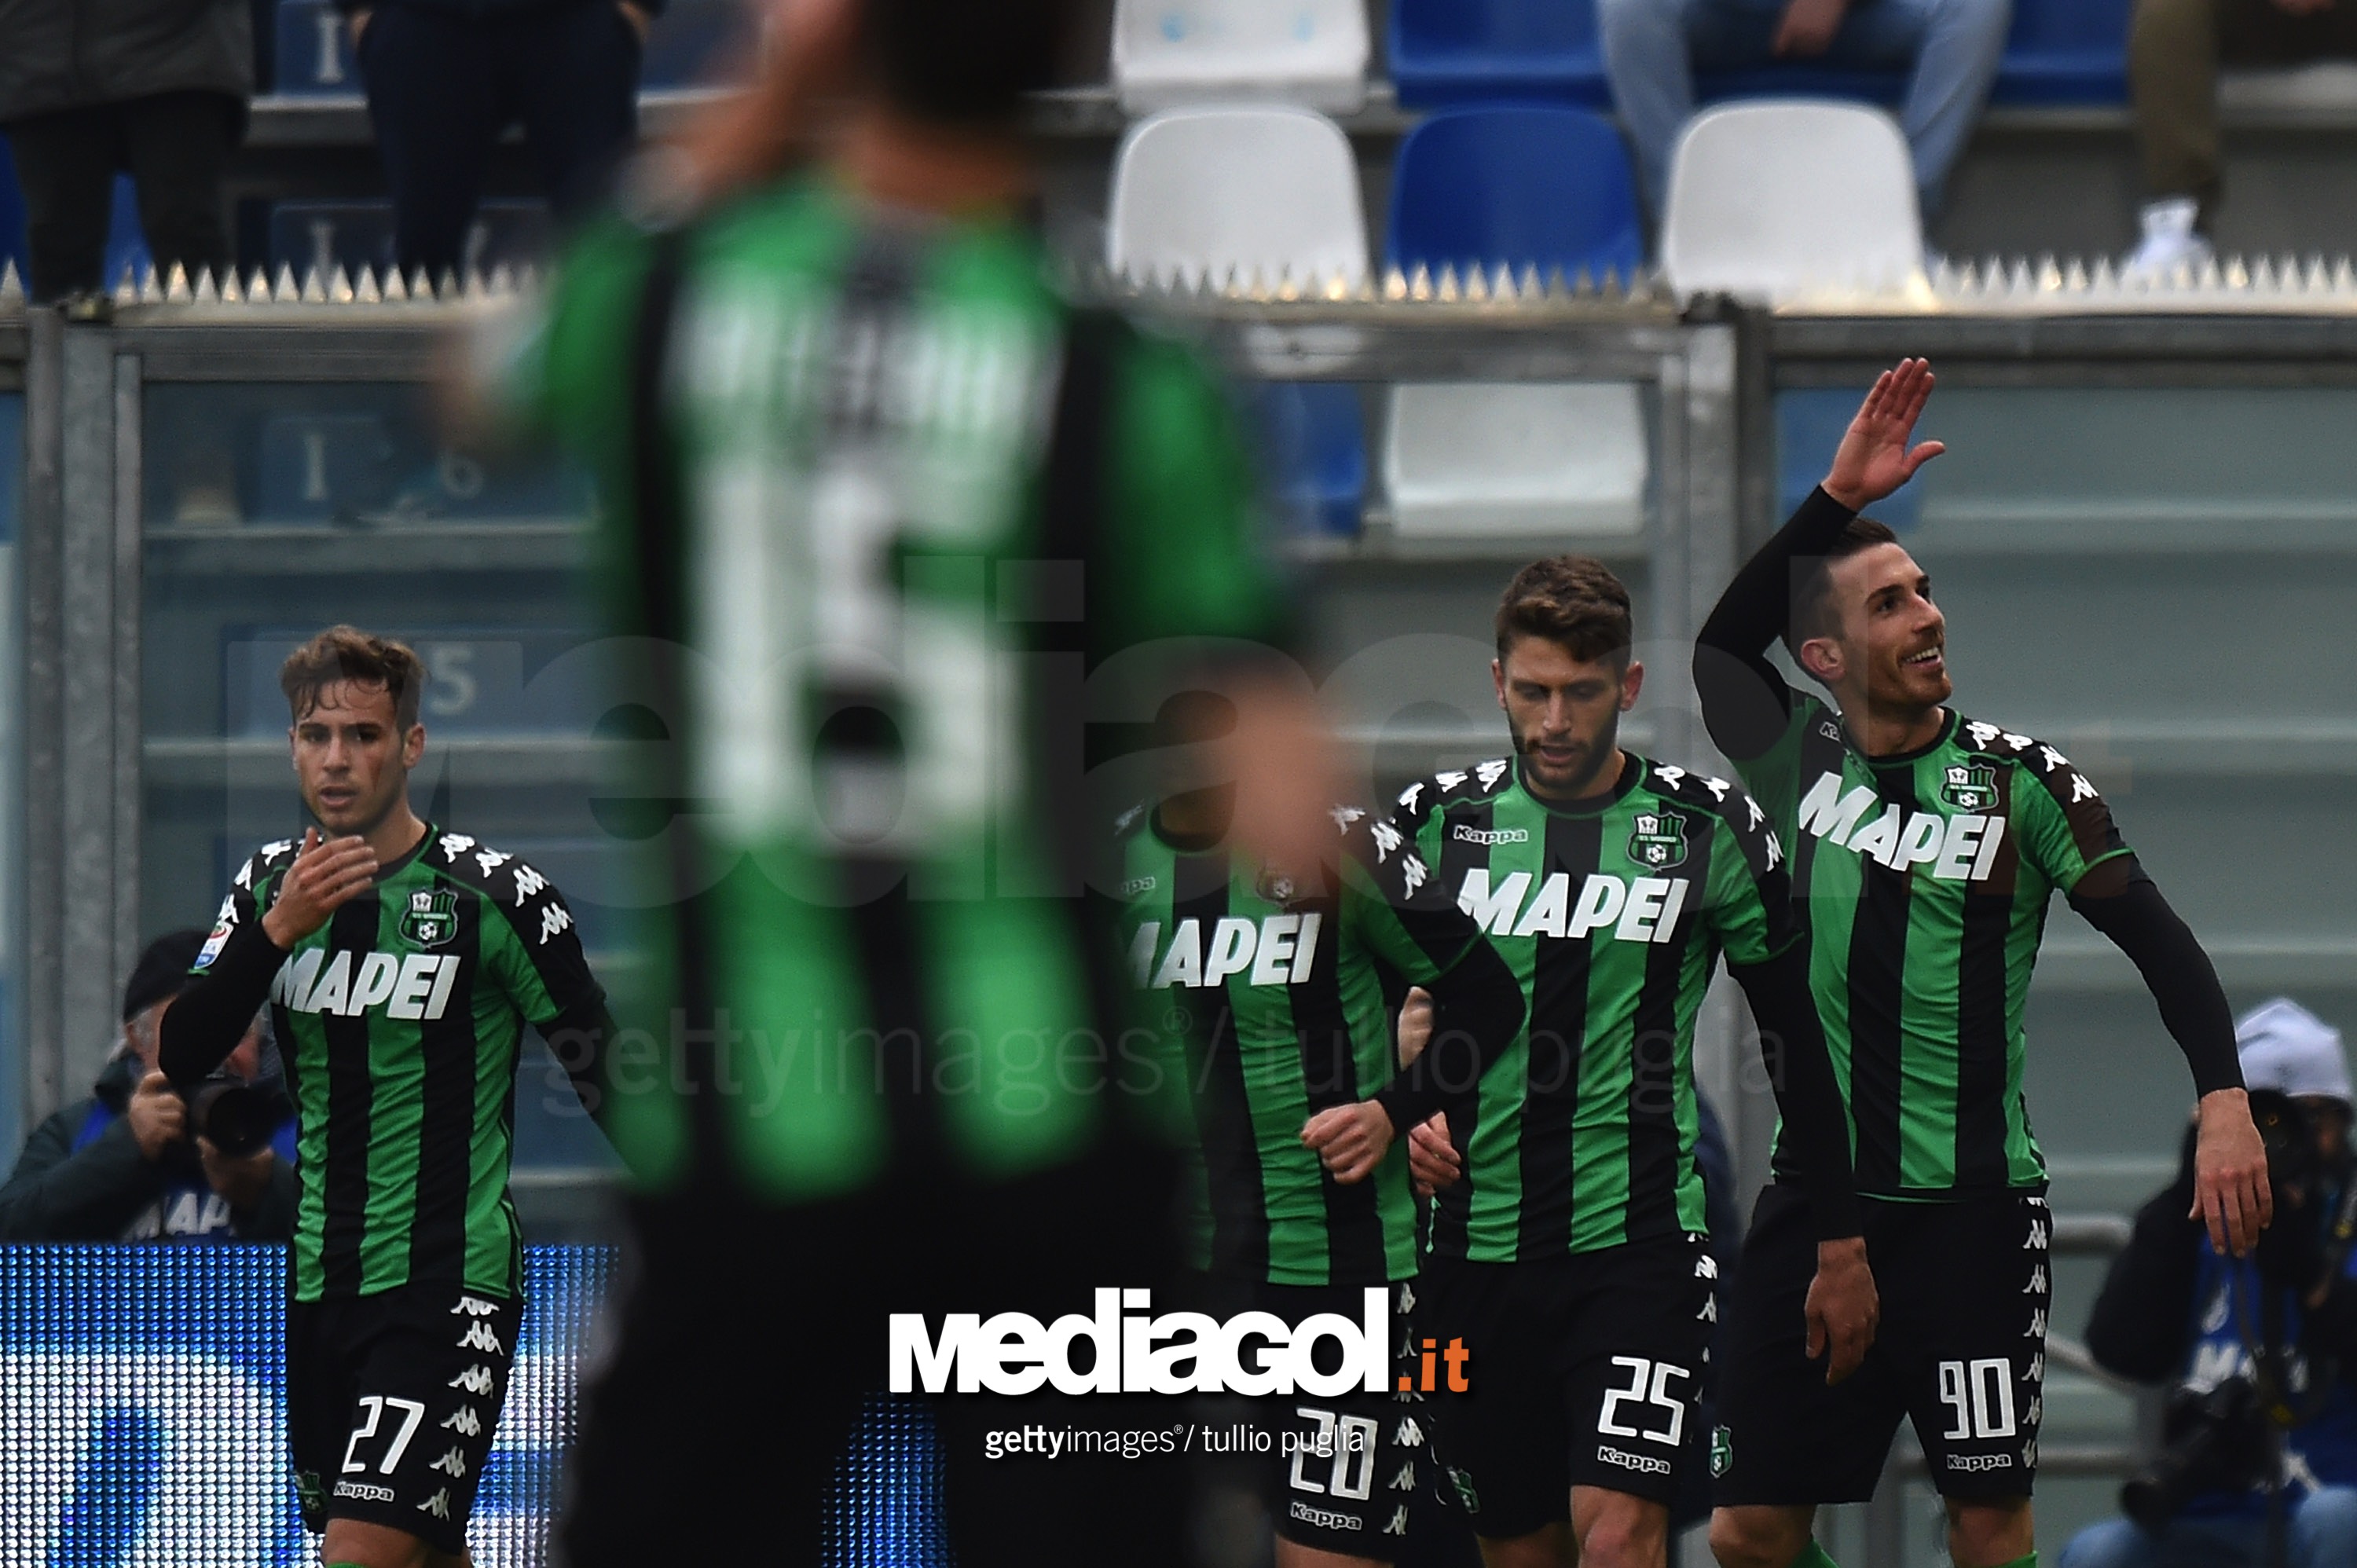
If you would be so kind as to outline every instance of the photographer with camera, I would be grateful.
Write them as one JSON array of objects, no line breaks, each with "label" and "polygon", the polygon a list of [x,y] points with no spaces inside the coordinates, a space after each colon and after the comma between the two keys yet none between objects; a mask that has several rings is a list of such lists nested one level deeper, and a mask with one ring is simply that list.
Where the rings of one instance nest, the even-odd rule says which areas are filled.
[{"label": "photographer with camera", "polygon": [[2357,1181],[2352,1181],[2351,1079],[2339,1032],[2289,1000],[2275,999],[2238,1022],[2237,1045],[2253,1114],[2267,1149],[2276,1218],[2250,1260],[2221,1256],[2194,1216],[2191,1136],[2178,1180],[2138,1211],[2130,1245],[2113,1264],[2090,1320],[2086,1345],[2100,1366],[2131,1380],[2158,1383],[2173,1378],[2160,1452],[2122,1487],[2123,1516],[2088,1527],[2064,1547],[2060,1568],[2357,1568]]},{"label": "photographer with camera", "polygon": [[220,1070],[184,1099],[156,1066],[162,1016],[184,987],[206,934],[191,929],[160,937],[143,952],[127,983],[123,1003],[123,1037],[87,1099],[51,1114],[32,1134],[0,1195],[0,1241],[286,1240],[292,1234],[296,1193],[293,1111],[274,1064],[265,1072],[262,1018],[258,1017]]}]

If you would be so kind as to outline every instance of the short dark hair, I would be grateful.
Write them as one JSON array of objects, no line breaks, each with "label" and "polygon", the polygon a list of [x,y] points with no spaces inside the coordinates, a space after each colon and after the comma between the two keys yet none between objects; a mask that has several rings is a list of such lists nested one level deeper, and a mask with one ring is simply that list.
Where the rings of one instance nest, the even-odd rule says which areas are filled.
[{"label": "short dark hair", "polygon": [[1502,594],[1494,625],[1498,658],[1503,661],[1512,642],[1521,637],[1537,637],[1556,643],[1585,662],[1614,658],[1625,665],[1632,649],[1633,634],[1630,593],[1615,574],[1595,558],[1567,554],[1535,561],[1518,572]]},{"label": "short dark hair", "polygon": [[1797,657],[1799,644],[1813,638],[1834,634],[1838,628],[1828,609],[1832,591],[1831,570],[1834,564],[1878,545],[1899,542],[1890,527],[1875,519],[1859,514],[1847,522],[1824,554],[1807,564],[1796,581],[1786,646]]},{"label": "short dark hair", "polygon": [[404,643],[372,635],[349,625],[336,625],[320,632],[288,657],[280,671],[280,685],[290,705],[291,716],[298,722],[317,705],[327,686],[345,682],[384,688],[393,702],[397,728],[404,733],[416,724],[425,670],[418,656]]},{"label": "short dark hair", "polygon": [[863,0],[860,23],[862,52],[878,87],[892,105],[918,119],[952,125],[996,126],[1015,123],[1026,94],[1053,86],[1082,9],[1075,0]]}]

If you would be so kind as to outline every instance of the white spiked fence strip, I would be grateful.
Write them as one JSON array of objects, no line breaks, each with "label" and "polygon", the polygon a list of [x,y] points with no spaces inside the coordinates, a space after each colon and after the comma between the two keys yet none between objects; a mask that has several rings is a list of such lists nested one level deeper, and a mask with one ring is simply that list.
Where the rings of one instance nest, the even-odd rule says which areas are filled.
[{"label": "white spiked fence strip", "polygon": [[[2357,263],[2346,255],[2231,257],[2160,274],[2126,274],[2109,259],[2043,256],[1942,261],[1895,288],[1848,279],[1805,288],[1775,303],[1791,314],[1949,314],[1964,316],[2212,313],[2357,314]],[[1088,271],[1074,280],[1082,292],[1103,301],[1142,307],[1452,306],[1492,314],[1527,309],[1671,308],[1678,303],[1662,274],[1650,271],[1627,275],[1499,266],[1393,269],[1361,275],[1245,268],[1176,270],[1151,276]],[[188,273],[177,263],[165,274],[125,267],[109,291],[116,307],[157,307],[433,306],[533,295],[544,287],[547,274],[532,264],[445,272],[437,282],[423,271],[310,269],[299,277],[289,263],[267,270]],[[0,310],[20,311],[27,303],[25,281],[11,260],[0,264]]]}]

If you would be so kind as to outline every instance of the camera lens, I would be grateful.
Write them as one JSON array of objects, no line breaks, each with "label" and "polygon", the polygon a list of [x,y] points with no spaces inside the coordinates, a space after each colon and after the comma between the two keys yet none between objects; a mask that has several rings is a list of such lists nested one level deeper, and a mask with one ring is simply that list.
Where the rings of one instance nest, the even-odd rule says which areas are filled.
[{"label": "camera lens", "polygon": [[201,1087],[190,1103],[191,1119],[202,1135],[225,1155],[239,1156],[252,1154],[267,1144],[275,1129],[276,1116],[270,1097],[241,1081],[209,1083]]}]

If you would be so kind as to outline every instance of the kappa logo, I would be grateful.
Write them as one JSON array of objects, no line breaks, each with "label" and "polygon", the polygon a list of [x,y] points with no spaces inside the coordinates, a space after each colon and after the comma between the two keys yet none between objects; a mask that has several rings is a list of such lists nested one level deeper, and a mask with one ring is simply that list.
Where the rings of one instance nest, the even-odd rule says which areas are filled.
[{"label": "kappa logo", "polygon": [[457,1348],[478,1350],[499,1355],[504,1351],[500,1342],[489,1323],[478,1320],[470,1324],[466,1334],[457,1341]]},{"label": "kappa logo", "polygon": [[1944,802],[1961,811],[1984,813],[1997,803],[1998,796],[1994,766],[1977,762],[1961,762],[1945,767],[1941,796]]},{"label": "kappa logo", "polygon": [[1507,759],[1500,758],[1486,761],[1477,766],[1473,771],[1476,779],[1485,791],[1494,791],[1508,770],[1509,765]]},{"label": "kappa logo", "polygon": [[1527,843],[1531,836],[1528,829],[1521,828],[1499,829],[1478,829],[1467,823],[1460,822],[1452,825],[1449,836],[1456,841],[1485,845]]},{"label": "kappa logo", "polygon": [[446,945],[456,936],[457,922],[456,892],[447,888],[415,890],[411,893],[398,929],[404,940],[417,948],[433,948]]},{"label": "kappa logo", "polygon": [[1425,1437],[1421,1428],[1412,1417],[1403,1416],[1394,1440],[1400,1445],[1406,1447],[1420,1447],[1424,1443]]},{"label": "kappa logo", "polygon": [[1389,1521],[1381,1532],[1386,1535],[1405,1537],[1407,1530],[1409,1511],[1405,1505],[1399,1505]]},{"label": "kappa logo", "polygon": [[2042,1383],[2045,1368],[2045,1358],[2042,1351],[2033,1355],[2029,1362],[2024,1375],[2026,1380],[2032,1383]]},{"label": "kappa logo", "polygon": [[416,1511],[427,1513],[438,1520],[447,1520],[450,1519],[448,1489],[446,1486],[438,1490],[432,1496],[417,1506]]},{"label": "kappa logo", "polygon": [[[1967,812],[1946,818],[1937,811],[1910,811],[1896,801],[1883,802],[1873,786],[1862,784],[1844,793],[1842,775],[1830,771],[1822,775],[1801,800],[1797,814],[1799,830],[1899,872],[1923,865],[1935,880],[1983,882],[1991,874],[2005,839],[2007,818]],[[1879,802],[1883,810],[1868,821],[1867,812]]]},{"label": "kappa logo", "polygon": [[454,1431],[463,1437],[472,1438],[480,1434],[482,1426],[473,1406],[461,1404],[454,1413],[440,1423],[442,1429]]},{"label": "kappa logo", "polygon": [[1133,937],[1130,952],[1132,974],[1136,985],[1147,989],[1218,987],[1232,976],[1244,975],[1252,985],[1302,984],[1311,979],[1323,915],[1316,911],[1267,916],[1257,921],[1238,916],[1217,918],[1206,944],[1201,920],[1191,917],[1178,922],[1165,947],[1161,921],[1142,921]]},{"label": "kappa logo", "polygon": [[2066,757],[2050,745],[2040,743],[2027,736],[2004,731],[1998,726],[1975,720],[1964,727],[1976,745],[1986,747],[2001,740],[2016,755],[2027,757],[2035,748],[2036,760],[2041,773],[2051,774],[2060,769],[2069,771],[2071,790],[2069,804],[2074,805],[2099,796],[2092,783],[2070,763]]},{"label": "kappa logo", "polygon": [[1401,809],[1414,812],[1426,784],[1423,780],[1418,780],[1406,787],[1396,799],[1396,803]]},{"label": "kappa logo", "polygon": [[562,905],[553,902],[543,907],[536,945],[544,945],[551,937],[571,928],[574,922],[568,910]]},{"label": "kappa logo", "polygon": [[1296,1499],[1289,1504],[1288,1513],[1293,1519],[1318,1528],[1336,1531],[1356,1531],[1363,1528],[1363,1520],[1358,1516],[1318,1507]]},{"label": "kappa logo", "polygon": [[1986,1454],[1975,1455],[1952,1454],[1945,1456],[1945,1467],[1952,1472],[1968,1474],[1996,1471],[2014,1467],[2014,1457],[2009,1454]]},{"label": "kappa logo", "polygon": [[1597,1458],[1601,1462],[1642,1474],[1667,1476],[1673,1472],[1670,1460],[1654,1455],[1635,1454],[1601,1444],[1597,1452]]},{"label": "kappa logo", "polygon": [[389,1502],[395,1500],[395,1493],[392,1487],[377,1484],[339,1480],[332,1489],[332,1496],[370,1501]]},{"label": "kappa logo", "polygon": [[490,1395],[495,1386],[495,1376],[489,1367],[479,1363],[472,1366],[450,1380],[446,1386],[463,1390],[479,1397]]},{"label": "kappa logo", "polygon": [[2030,1229],[2022,1249],[2028,1251],[2047,1251],[2050,1243],[2046,1220],[2033,1218],[2030,1222]]},{"label": "kappa logo", "polygon": [[2032,1274],[2020,1294],[2042,1295],[2048,1294],[2050,1288],[2046,1268],[2042,1263],[2034,1267]]},{"label": "kappa logo", "polygon": [[1690,851],[1685,835],[1689,821],[1681,813],[1664,810],[1640,811],[1635,817],[1626,853],[1631,861],[1653,870],[1663,870],[1684,864]]},{"label": "kappa logo", "polygon": [[499,1309],[496,1304],[463,1294],[450,1311],[452,1316],[463,1314],[476,1317],[486,1317],[495,1315]]},{"label": "kappa logo", "polygon": [[1329,810],[1329,816],[1340,832],[1347,832],[1351,825],[1365,817],[1367,813],[1362,808],[1348,805],[1337,805]]},{"label": "kappa logo", "polygon": [[1706,1297],[1703,1306],[1696,1315],[1696,1321],[1716,1323],[1718,1318],[1716,1304],[1716,1298],[1715,1294]]},{"label": "kappa logo", "polygon": [[1406,1491],[1413,1491],[1415,1485],[1415,1472],[1414,1463],[1410,1461],[1405,1464],[1388,1485],[1388,1489]]},{"label": "kappa logo", "polygon": [[1706,1253],[1696,1257],[1694,1277],[1711,1280],[1718,1279],[1719,1269],[1715,1258]]},{"label": "kappa logo", "polygon": [[455,1478],[463,1478],[467,1472],[467,1466],[463,1451],[454,1444],[438,1459],[429,1466],[429,1469],[444,1473]]},{"label": "kappa logo", "polygon": [[2048,1316],[2044,1307],[2033,1308],[2029,1323],[2022,1337],[2040,1340],[2044,1339],[2048,1333]]}]

